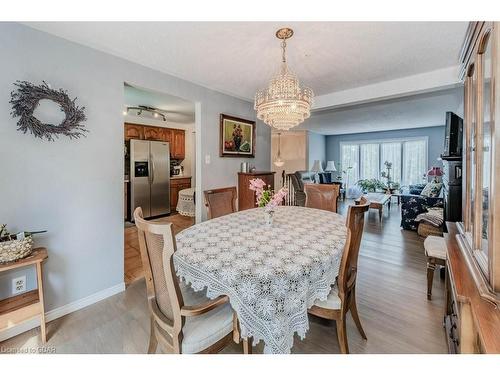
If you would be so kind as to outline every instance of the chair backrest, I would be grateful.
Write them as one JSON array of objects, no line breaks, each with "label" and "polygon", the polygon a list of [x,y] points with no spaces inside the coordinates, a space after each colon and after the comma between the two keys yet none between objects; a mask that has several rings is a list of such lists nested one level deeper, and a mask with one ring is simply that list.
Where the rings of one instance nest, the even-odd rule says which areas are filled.
[{"label": "chair backrest", "polygon": [[208,209],[208,219],[212,219],[232,213],[236,212],[236,205],[237,191],[235,186],[231,187],[214,189],[204,191],[205,203]]},{"label": "chair backrest", "polygon": [[354,205],[349,206],[346,222],[346,226],[348,229],[348,236],[341,262],[338,280],[339,293],[340,299],[345,298],[350,291],[355,285],[357,270],[357,266],[360,246],[364,225],[365,213],[368,211],[370,202],[365,197],[361,197],[357,205],[353,206]]},{"label": "chair backrest", "polygon": [[337,202],[340,188],[339,185],[333,184],[304,184],[304,188],[306,195],[306,199],[305,206],[310,208],[314,208],[326,210],[334,212],[338,211],[337,210]]},{"label": "chair backrest", "polygon": [[172,230],[172,223],[152,223],[144,220],[141,207],[137,207],[134,212],[134,216],[135,224],[138,230],[138,236],[142,263],[145,275],[148,299],[154,298],[160,311],[166,318],[172,322],[172,326],[177,322],[182,325],[180,311],[181,308],[184,304],[173,262],[173,255],[176,250],[176,245]]}]

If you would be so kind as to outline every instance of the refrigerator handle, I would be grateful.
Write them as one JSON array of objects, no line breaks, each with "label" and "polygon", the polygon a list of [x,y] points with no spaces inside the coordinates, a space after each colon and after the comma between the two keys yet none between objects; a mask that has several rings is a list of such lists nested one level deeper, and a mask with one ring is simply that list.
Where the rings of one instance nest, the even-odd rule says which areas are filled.
[{"label": "refrigerator handle", "polygon": [[153,154],[151,154],[150,157],[151,162],[152,166],[151,183],[151,184],[154,183],[155,171],[155,164]]}]

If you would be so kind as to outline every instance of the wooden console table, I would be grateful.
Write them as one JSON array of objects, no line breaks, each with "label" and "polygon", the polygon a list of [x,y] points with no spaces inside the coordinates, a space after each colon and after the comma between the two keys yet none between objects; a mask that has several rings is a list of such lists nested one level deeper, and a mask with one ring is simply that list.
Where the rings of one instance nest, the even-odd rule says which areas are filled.
[{"label": "wooden console table", "polygon": [[43,343],[46,343],[46,330],[42,272],[42,263],[48,256],[46,248],[35,248],[30,256],[16,261],[0,264],[0,272],[2,272],[32,265],[36,265],[37,281],[38,289],[11,297],[0,301],[0,332],[6,330],[38,316],[40,317],[41,337]]}]

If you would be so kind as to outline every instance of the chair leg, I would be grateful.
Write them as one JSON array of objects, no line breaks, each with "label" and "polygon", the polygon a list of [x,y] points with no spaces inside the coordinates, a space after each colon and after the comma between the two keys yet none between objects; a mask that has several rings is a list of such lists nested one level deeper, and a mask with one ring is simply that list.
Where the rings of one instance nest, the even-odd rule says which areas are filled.
[{"label": "chair leg", "polygon": [[351,314],[360,334],[366,341],[367,337],[362,327],[358,313],[355,295],[355,290],[353,290],[352,293],[352,300],[350,308]]},{"label": "chair leg", "polygon": [[243,353],[246,354],[252,354],[252,338],[250,337],[248,338],[244,338],[242,341],[243,349]]},{"label": "chair leg", "polygon": [[152,317],[151,319],[150,338],[149,343],[148,354],[155,354],[157,350],[158,343],[154,330],[154,320]]},{"label": "chair leg", "polygon": [[430,258],[429,260],[428,258],[427,265],[427,299],[430,300],[431,300],[432,288],[434,272],[436,266],[435,265]]},{"label": "chair leg", "polygon": [[346,333],[346,323],[345,319],[346,318],[345,314],[341,319],[336,320],[337,334],[341,353],[344,354],[349,354],[349,350],[348,345]]}]

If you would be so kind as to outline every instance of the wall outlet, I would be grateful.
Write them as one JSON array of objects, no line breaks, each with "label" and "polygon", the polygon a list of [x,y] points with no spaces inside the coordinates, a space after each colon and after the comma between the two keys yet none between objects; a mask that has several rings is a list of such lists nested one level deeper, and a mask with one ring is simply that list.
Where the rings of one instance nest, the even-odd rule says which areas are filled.
[{"label": "wall outlet", "polygon": [[12,279],[12,293],[13,295],[22,293],[26,291],[26,275],[25,275]]}]

